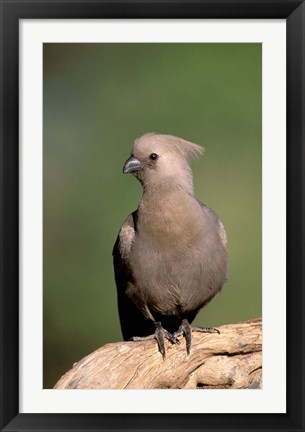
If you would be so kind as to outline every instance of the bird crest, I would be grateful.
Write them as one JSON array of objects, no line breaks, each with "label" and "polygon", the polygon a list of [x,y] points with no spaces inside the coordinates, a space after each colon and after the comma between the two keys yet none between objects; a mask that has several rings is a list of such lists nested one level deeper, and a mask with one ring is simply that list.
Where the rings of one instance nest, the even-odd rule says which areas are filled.
[{"label": "bird crest", "polygon": [[144,134],[135,140],[133,148],[137,149],[150,143],[154,143],[156,145],[167,149],[182,155],[185,158],[189,160],[198,157],[204,153],[204,148],[201,146],[193,143],[184,139],[171,135],[163,134],[159,134],[152,132]]}]

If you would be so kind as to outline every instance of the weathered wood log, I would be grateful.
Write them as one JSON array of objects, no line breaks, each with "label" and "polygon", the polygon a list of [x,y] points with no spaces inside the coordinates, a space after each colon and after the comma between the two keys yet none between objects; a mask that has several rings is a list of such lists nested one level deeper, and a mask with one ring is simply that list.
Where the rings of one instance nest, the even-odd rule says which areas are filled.
[{"label": "weathered wood log", "polygon": [[180,338],[181,345],[172,345],[166,341],[167,355],[165,361],[158,351],[156,341],[111,343],[100,348],[73,365],[72,369],[65,374],[57,383],[54,388],[59,389],[153,389],[169,388],[174,389],[216,389],[239,389],[244,388],[256,389],[262,387],[262,323],[260,318],[239,323],[219,326],[220,334],[193,333],[191,354],[187,357],[184,338]]}]

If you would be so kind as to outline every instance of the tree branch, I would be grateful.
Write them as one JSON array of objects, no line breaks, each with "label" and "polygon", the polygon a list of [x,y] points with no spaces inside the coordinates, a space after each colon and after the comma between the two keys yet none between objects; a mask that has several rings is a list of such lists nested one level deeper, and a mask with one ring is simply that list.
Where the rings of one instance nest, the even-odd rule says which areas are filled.
[{"label": "tree branch", "polygon": [[141,342],[125,342],[108,344],[100,348],[73,365],[72,369],[67,372],[57,383],[54,388],[59,389],[138,389],[151,388],[158,389],[165,388],[194,389],[199,388],[203,389],[214,388],[222,389],[227,388],[237,389],[244,388],[250,388],[254,389],[262,387],[262,323],[260,318],[239,323],[219,326],[220,334],[193,333],[192,340],[192,348],[190,356],[186,355],[184,338],[180,338],[181,345],[172,345],[166,340],[167,357],[163,362],[162,356],[158,351],[156,342],[152,340]]}]

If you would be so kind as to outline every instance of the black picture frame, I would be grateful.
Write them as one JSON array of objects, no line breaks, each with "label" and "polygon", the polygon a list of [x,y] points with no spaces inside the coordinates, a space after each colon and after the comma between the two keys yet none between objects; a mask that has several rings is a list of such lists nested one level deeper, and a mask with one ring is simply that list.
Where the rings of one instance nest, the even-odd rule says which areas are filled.
[{"label": "black picture frame", "polygon": [[[304,314],[305,310],[304,275],[305,216],[304,212],[305,192],[304,150],[305,118],[304,92],[305,84],[305,1],[281,0],[254,1],[250,0],[210,0],[136,1],[70,0],[56,1],[0,0],[1,22],[1,157],[1,300],[0,307],[1,331],[0,426],[2,431],[47,431],[135,430],[150,431],[191,430],[217,431],[221,430],[266,431],[272,430],[305,431],[304,369]],[[112,18],[224,18],[285,19],[287,31],[287,414],[281,414],[23,414],[19,413],[19,201],[19,148],[18,139],[19,117],[19,19],[59,19]]]}]

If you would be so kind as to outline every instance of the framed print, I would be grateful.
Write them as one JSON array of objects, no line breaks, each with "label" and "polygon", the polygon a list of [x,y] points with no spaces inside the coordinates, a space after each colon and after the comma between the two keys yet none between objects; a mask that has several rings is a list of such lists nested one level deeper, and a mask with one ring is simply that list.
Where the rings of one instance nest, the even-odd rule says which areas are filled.
[{"label": "framed print", "polygon": [[[241,2],[76,2],[72,1],[1,2],[1,131],[1,259],[1,430],[281,430],[304,430],[303,340],[304,336],[304,235],[303,133],[304,87],[304,3],[287,1],[267,3]],[[189,164],[189,156],[202,155],[204,147],[205,155]]]}]

